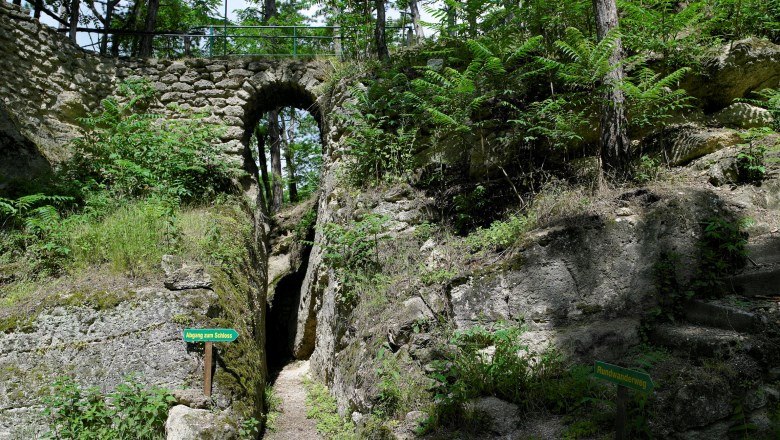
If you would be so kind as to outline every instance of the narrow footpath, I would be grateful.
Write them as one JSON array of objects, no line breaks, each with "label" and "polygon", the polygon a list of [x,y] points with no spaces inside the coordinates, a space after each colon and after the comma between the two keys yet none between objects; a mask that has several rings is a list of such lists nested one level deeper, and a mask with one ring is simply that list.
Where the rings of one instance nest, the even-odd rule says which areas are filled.
[{"label": "narrow footpath", "polygon": [[309,371],[309,360],[293,362],[285,366],[279,374],[273,386],[276,395],[281,401],[280,413],[274,424],[274,431],[266,431],[264,440],[321,440],[322,438],[316,430],[316,421],[306,418],[306,392],[303,382]]}]

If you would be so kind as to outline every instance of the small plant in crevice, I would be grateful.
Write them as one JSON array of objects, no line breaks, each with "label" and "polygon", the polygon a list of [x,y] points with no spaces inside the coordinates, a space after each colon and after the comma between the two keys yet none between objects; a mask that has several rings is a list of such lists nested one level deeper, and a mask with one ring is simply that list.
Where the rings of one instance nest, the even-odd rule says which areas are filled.
[{"label": "small plant in crevice", "polygon": [[752,433],[758,429],[758,426],[750,421],[748,413],[746,412],[745,403],[742,398],[734,398],[732,401],[732,413],[729,421],[731,425],[728,430],[730,436],[739,438],[748,439],[752,438]]},{"label": "small plant in crevice", "polygon": [[333,222],[325,223],[321,228],[324,237],[323,244],[324,255],[323,259],[326,264],[335,271],[343,286],[339,298],[340,302],[344,304],[353,304],[357,299],[355,295],[355,289],[359,284],[369,282],[379,269],[379,260],[378,245],[384,238],[379,235],[384,231],[388,218],[380,215],[371,214],[358,221],[352,222],[345,226]]},{"label": "small plant in crevice", "polygon": [[682,285],[678,280],[676,269],[679,263],[680,255],[673,252],[662,252],[654,267],[655,280],[657,288],[657,306],[650,310],[650,316],[652,320],[671,321],[676,321],[684,314],[685,308],[685,303],[694,297],[694,291],[687,287]]},{"label": "small plant in crevice", "polygon": [[255,417],[251,417],[243,420],[238,428],[238,434],[240,440],[253,440],[257,439],[260,433],[260,429],[261,425],[260,421],[254,418]]},{"label": "small plant in crevice", "polygon": [[699,254],[700,264],[692,286],[696,293],[703,296],[709,296],[721,290],[726,277],[735,273],[744,267],[747,261],[747,254],[746,247],[748,235],[743,229],[752,223],[751,219],[734,220],[721,217],[712,217],[704,223],[702,235],[699,245]]},{"label": "small plant in crevice", "polygon": [[350,419],[339,416],[338,411],[338,405],[335,398],[331,395],[327,387],[321,384],[307,379],[304,383],[307,392],[306,401],[306,417],[315,420],[317,431],[324,437],[330,440],[357,440],[358,437],[355,432],[355,425]]},{"label": "small plant in crevice", "polygon": [[695,297],[712,297],[722,293],[726,278],[743,268],[747,259],[746,247],[748,235],[743,229],[751,223],[749,219],[735,220],[722,217],[712,217],[702,224],[702,231],[698,246],[698,265],[689,282],[681,282],[678,277],[677,270],[680,265],[681,256],[674,252],[661,252],[654,267],[657,305],[649,311],[642,326],[642,332],[646,332],[657,322],[674,322],[683,316],[688,302]]},{"label": "small plant in crevice", "polygon": [[456,195],[453,199],[453,203],[455,212],[455,227],[460,233],[464,233],[475,226],[481,216],[481,212],[488,206],[487,189],[482,185],[476,185],[473,190]]},{"label": "small plant in crevice", "polygon": [[751,142],[744,147],[737,155],[736,161],[737,175],[737,181],[741,183],[749,183],[758,184],[763,180],[766,173],[765,157],[766,147],[759,145],[755,145]]},{"label": "small plant in crevice", "polygon": [[646,155],[642,155],[634,171],[633,176],[634,180],[639,184],[646,184],[655,180],[658,178],[662,171],[662,163],[660,159]]}]

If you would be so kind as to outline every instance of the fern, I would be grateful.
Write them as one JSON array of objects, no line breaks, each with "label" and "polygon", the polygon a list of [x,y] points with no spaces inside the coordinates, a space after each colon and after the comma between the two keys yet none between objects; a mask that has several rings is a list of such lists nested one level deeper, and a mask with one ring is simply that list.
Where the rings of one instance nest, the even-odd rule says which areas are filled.
[{"label": "fern", "polygon": [[679,82],[691,69],[686,67],[677,70],[666,76],[655,72],[648,68],[642,68],[634,78],[630,78],[622,84],[628,104],[629,123],[635,128],[645,128],[660,124],[671,117],[676,112],[691,107],[692,98],[682,89],[674,88]]}]

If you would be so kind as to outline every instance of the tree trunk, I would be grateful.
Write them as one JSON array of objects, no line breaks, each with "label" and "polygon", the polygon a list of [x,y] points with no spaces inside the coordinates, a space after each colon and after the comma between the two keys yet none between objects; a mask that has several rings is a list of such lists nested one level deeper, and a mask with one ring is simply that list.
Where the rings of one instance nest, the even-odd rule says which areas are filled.
[{"label": "tree trunk", "polygon": [[[622,44],[618,38],[613,52],[609,59],[610,64],[614,67],[603,79],[607,89],[601,114],[599,147],[602,164],[613,174],[623,174],[630,159],[630,144],[627,134],[627,122],[625,108],[625,98],[620,86],[624,77],[623,69],[620,65],[622,54]],[[609,31],[618,26],[618,14],[615,0],[593,0],[595,13],[597,33],[599,40],[603,39]]]},{"label": "tree trunk", "polygon": [[[268,201],[272,200],[272,192],[270,184],[268,171],[266,149],[265,134],[256,128],[255,131],[255,135],[258,143],[257,148],[259,165],[261,173],[262,187],[265,194],[264,200]],[[267,205],[265,208],[270,209]]]},{"label": "tree trunk", "polygon": [[22,1],[20,0],[13,0],[13,4],[19,6],[21,6]]},{"label": "tree trunk", "polygon": [[281,131],[284,135],[284,155],[287,168],[288,194],[290,202],[294,203],[298,201],[296,174],[296,169],[292,150],[294,138],[295,122],[295,109],[291,109],[291,115],[290,124],[285,127],[284,120],[282,122],[282,129]]},{"label": "tree trunk", "polygon": [[[160,4],[160,0],[149,0],[145,22],[144,31],[149,33],[154,32],[156,25],[156,21]],[[139,57],[151,57],[153,50],[153,35],[149,34],[147,35],[143,35],[141,39]]]},{"label": "tree trunk", "polygon": [[415,42],[419,42],[424,36],[424,32],[421,23],[420,18],[420,14],[418,5],[417,0],[409,0],[409,6],[414,28],[415,36]]},{"label": "tree trunk", "polygon": [[34,18],[39,19],[40,19],[41,13],[43,9],[44,5],[43,4],[43,0],[34,0]]},{"label": "tree trunk", "polygon": [[263,21],[267,24],[269,20],[277,15],[276,0],[264,0]]},{"label": "tree trunk", "polygon": [[375,34],[375,41],[378,58],[382,61],[385,61],[389,59],[389,53],[386,40],[386,28],[385,5],[385,0],[375,0],[376,13]]},{"label": "tree trunk", "polygon": [[447,35],[452,36],[454,35],[456,22],[456,9],[452,6],[446,4],[445,8],[447,20]]},{"label": "tree trunk", "polygon": [[268,142],[270,145],[270,151],[272,171],[272,179],[273,183],[272,190],[273,195],[272,200],[272,212],[277,212],[281,207],[283,203],[283,186],[280,148],[281,136],[278,118],[279,113],[277,109],[268,113]]},{"label": "tree trunk", "polygon": [[72,0],[70,8],[69,31],[69,37],[75,44],[76,40],[78,23],[79,18],[80,4],[80,0]]},{"label": "tree trunk", "polygon": [[[107,0],[106,9],[104,25],[104,29],[110,29],[113,17],[113,11],[115,6],[117,2],[111,0]],[[103,40],[101,41],[100,52],[101,55],[107,55],[108,47],[108,43],[109,37],[108,32],[104,33]]]}]

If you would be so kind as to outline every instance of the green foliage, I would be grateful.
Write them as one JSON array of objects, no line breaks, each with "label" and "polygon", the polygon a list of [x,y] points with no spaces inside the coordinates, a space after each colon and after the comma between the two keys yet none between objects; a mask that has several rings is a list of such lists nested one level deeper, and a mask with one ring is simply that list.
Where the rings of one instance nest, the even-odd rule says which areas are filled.
[{"label": "green foliage", "polygon": [[689,68],[681,68],[665,76],[660,73],[656,73],[649,68],[643,67],[634,76],[629,78],[623,85],[628,106],[628,119],[632,128],[639,129],[656,127],[662,124],[671,117],[674,113],[690,107],[692,98],[682,89],[673,89],[690,70]]},{"label": "green foliage", "polygon": [[751,143],[739,151],[736,163],[738,175],[737,176],[738,182],[745,183],[758,183],[762,181],[766,173],[766,169],[764,157],[767,148],[761,145],[755,146]]},{"label": "green foliage", "polygon": [[494,251],[500,251],[509,248],[534,227],[534,219],[518,214],[514,214],[509,216],[506,220],[500,220],[493,222],[488,228],[479,228],[466,237],[466,245],[473,251],[489,250]]},{"label": "green foliage", "polygon": [[83,136],[73,143],[75,153],[66,174],[90,190],[105,189],[117,197],[135,197],[155,194],[183,201],[202,200],[229,189],[235,173],[220,157],[220,152],[216,146],[220,132],[214,125],[204,123],[199,115],[190,115],[186,118],[173,120],[165,119],[157,115],[142,113],[154,96],[154,90],[148,82],[135,81],[122,84],[119,91],[122,100],[112,97],[101,101],[102,111],[80,121],[84,127]]},{"label": "green foliage", "polygon": [[383,231],[388,219],[381,215],[369,214],[361,220],[345,226],[332,222],[324,223],[321,230],[324,237],[324,261],[330,268],[334,269],[343,284],[343,288],[339,298],[342,303],[352,303],[358,299],[353,296],[355,287],[359,284],[368,280],[378,269],[379,264],[377,247],[381,239],[380,235]]},{"label": "green foliage", "polygon": [[347,134],[344,143],[348,149],[346,152],[353,160],[348,163],[348,172],[350,181],[357,186],[405,175],[412,170],[414,145],[419,131],[404,118],[396,122],[385,115],[392,95],[381,93],[382,98],[374,99],[375,90],[361,90],[353,87],[352,93],[357,100],[357,105],[347,105],[347,112],[340,116],[347,129]]},{"label": "green foliage", "polygon": [[47,438],[65,439],[148,440],[164,439],[164,427],[169,407],[176,401],[167,390],[155,387],[146,388],[132,379],[117,386],[114,392],[105,395],[96,388],[83,388],[70,378],[64,377],[57,379],[53,385],[51,395],[43,400],[46,406],[45,414],[49,420],[49,431]]},{"label": "green foliage", "polygon": [[695,1],[682,4],[673,0],[645,0],[641,1],[627,0],[618,3],[623,12],[620,25],[623,30],[623,42],[627,49],[634,53],[648,53],[661,57],[661,62],[666,70],[684,67],[694,67],[705,55],[709,47],[717,42],[714,37],[705,32],[691,32],[691,29],[702,28],[707,20],[707,4],[702,1]]},{"label": "green foliage", "polygon": [[429,429],[439,426],[452,426],[467,428],[463,424],[469,420],[465,413],[464,403],[473,398],[481,396],[494,396],[515,403],[528,410],[544,408],[555,413],[570,413],[586,401],[585,397],[597,394],[594,384],[589,380],[590,368],[586,367],[567,368],[560,355],[552,351],[534,354],[521,340],[523,328],[517,325],[499,325],[491,331],[479,325],[455,333],[449,342],[450,349],[445,359],[433,362],[434,371],[431,375],[436,402]]},{"label": "green foliage", "polygon": [[177,249],[180,232],[177,227],[176,216],[178,209],[168,201],[151,199],[142,201],[128,203],[102,219],[93,221],[80,215],[71,216],[67,221],[68,230],[66,243],[72,250],[71,264],[76,267],[84,267],[107,264],[117,273],[124,273],[135,276],[156,271],[163,254],[172,253]]},{"label": "green foliage", "polygon": [[242,440],[253,440],[257,439],[260,433],[260,429],[261,425],[260,421],[253,417],[249,417],[251,418],[244,419],[241,423],[238,430],[239,438]]},{"label": "green foliage", "polygon": [[746,247],[748,235],[743,229],[751,223],[750,219],[736,220],[729,219],[722,217],[713,217],[704,224],[702,236],[699,247],[700,257],[700,264],[694,285],[697,293],[705,296],[712,295],[718,291],[726,276],[733,274],[744,266],[747,260]]},{"label": "green foliage", "polygon": [[266,410],[265,419],[265,429],[272,432],[276,430],[276,421],[281,414],[281,410],[282,400],[276,393],[274,388],[271,384],[267,384],[264,391],[264,402]]},{"label": "green foliage", "polygon": [[350,419],[342,419],[338,414],[338,406],[335,398],[331,396],[327,387],[319,383],[308,381],[305,385],[307,392],[306,402],[307,410],[307,418],[315,419],[318,432],[329,440],[356,440],[355,427]]},{"label": "green foliage", "polygon": [[310,208],[302,215],[300,221],[296,225],[294,229],[296,240],[301,241],[305,240],[309,233],[312,229],[316,223],[317,216],[317,212],[316,208]]},{"label": "green foliage", "polygon": [[486,196],[486,188],[481,185],[476,185],[473,190],[464,192],[455,196],[453,202],[456,214],[455,221],[455,227],[460,232],[464,232],[471,228],[478,222],[483,210],[485,209],[489,202]]},{"label": "green foliage", "polygon": [[646,155],[642,155],[639,160],[639,162],[634,172],[634,180],[640,184],[645,184],[656,180],[661,172],[662,163],[660,159]]},{"label": "green foliage", "polygon": [[674,321],[680,319],[684,314],[687,302],[695,296],[711,297],[720,294],[726,277],[733,274],[744,266],[747,258],[745,247],[747,243],[747,233],[743,230],[749,223],[748,219],[736,221],[722,217],[712,217],[702,224],[702,234],[698,246],[698,254],[699,264],[689,283],[682,283],[677,276],[680,258],[679,254],[663,252],[655,266],[656,285],[658,289],[657,298],[657,306],[650,311],[646,325],[650,325],[654,321]]}]

